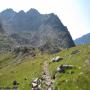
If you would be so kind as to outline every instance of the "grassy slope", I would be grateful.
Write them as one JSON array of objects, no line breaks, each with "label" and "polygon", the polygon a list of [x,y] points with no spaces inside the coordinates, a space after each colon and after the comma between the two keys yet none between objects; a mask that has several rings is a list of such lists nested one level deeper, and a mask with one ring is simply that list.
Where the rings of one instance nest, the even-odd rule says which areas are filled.
[{"label": "grassy slope", "polygon": [[[71,70],[67,70],[65,73],[61,74],[57,73],[56,75],[55,84],[56,90],[89,90],[90,88],[90,78],[89,80],[90,72],[90,64],[85,64],[86,60],[89,60],[90,62],[90,45],[82,45],[84,46],[80,46],[69,49],[61,52],[57,54],[49,55],[39,55],[39,54],[34,58],[32,58],[28,57],[24,59],[22,63],[17,63],[19,64],[14,63],[10,63],[15,60],[15,55],[11,53],[7,52],[9,53],[0,54],[0,86],[7,87],[5,86],[13,87],[12,84],[13,81],[16,80],[18,81],[19,85],[18,84],[19,90],[32,90],[30,89],[31,87],[30,82],[31,82],[33,78],[40,77],[42,73],[43,69],[42,67],[43,65],[44,60],[46,60],[50,61],[51,58],[58,55],[64,58],[62,61],[55,63],[51,63],[49,68],[50,70],[52,77],[55,72],[57,67],[62,64],[71,64],[76,66],[77,67]],[[80,53],[75,55],[72,55],[71,57],[71,52],[75,50],[80,50]],[[75,72],[73,73],[71,75],[71,72]],[[27,80],[24,79],[27,78]]]},{"label": "grassy slope", "polygon": [[[62,52],[55,55],[53,56],[57,56],[57,55],[65,58],[63,60],[59,62],[53,63],[50,64],[50,71],[52,76],[54,75],[57,67],[62,64],[70,64],[75,66],[76,67],[70,70],[68,70],[64,73],[60,74],[61,73],[57,73],[56,76],[55,82],[56,90],[90,90],[90,78],[89,80],[90,74],[90,45],[84,45],[76,47],[63,51]],[[80,50],[80,53],[73,55],[71,55],[71,52],[75,50]],[[71,73],[72,72],[74,73]]]},{"label": "grassy slope", "polygon": [[[13,64],[15,63],[10,64],[11,61],[15,59],[15,55],[14,55],[10,53],[6,53],[8,54],[0,55],[1,59],[0,57],[0,67],[1,65],[0,74],[0,86],[5,87],[9,87],[7,86],[12,87],[13,87],[12,84],[13,81],[16,80],[18,81],[19,85],[18,84],[19,90],[30,90],[31,86],[30,85],[31,80],[35,78],[40,76],[42,72],[42,68],[43,60],[46,59],[42,57],[44,56],[39,56],[41,55],[34,57],[36,58],[31,58],[29,57],[25,58],[23,62],[19,64]],[[24,79],[27,78],[27,80]]]}]

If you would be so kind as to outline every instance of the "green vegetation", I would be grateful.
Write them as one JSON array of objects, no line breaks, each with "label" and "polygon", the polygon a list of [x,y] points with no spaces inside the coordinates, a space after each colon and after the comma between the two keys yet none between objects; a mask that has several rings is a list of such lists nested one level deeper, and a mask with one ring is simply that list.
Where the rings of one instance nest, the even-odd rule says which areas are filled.
[{"label": "green vegetation", "polygon": [[0,51],[9,50],[10,50],[11,46],[12,48],[13,42],[11,39],[10,37],[9,39],[9,37],[5,35],[0,33]]},{"label": "green vegetation", "polygon": [[[42,64],[44,63],[42,63],[44,59],[43,60],[42,56],[37,56],[34,58],[32,58],[28,57],[23,60],[21,64],[21,61],[20,63],[16,63],[12,62],[12,60],[15,61],[15,60],[16,59],[11,57],[14,56],[13,54],[9,53],[8,52],[6,56],[6,53],[5,56],[1,55],[0,58],[1,56],[0,61],[0,66],[2,65],[1,69],[0,70],[0,86],[3,87],[12,87],[10,88],[14,87],[11,85],[13,85],[13,81],[16,80],[19,84],[18,86],[19,90],[30,90],[31,86],[31,84],[30,86],[32,80],[37,77],[41,77],[40,76],[42,72]],[[19,62],[19,61],[20,60],[16,61]],[[6,60],[7,58],[7,62]],[[2,64],[3,62],[3,66]],[[9,65],[6,65],[7,64]]]},{"label": "green vegetation", "polygon": [[[89,90],[90,88],[90,78],[89,80],[90,74],[90,45],[81,45],[83,46],[79,46],[63,51],[62,52],[55,55],[53,56],[58,56],[56,55],[63,57],[64,59],[62,61],[53,63],[50,64],[50,71],[52,76],[52,78],[54,74],[56,78],[55,79],[55,86],[56,90]],[[57,67],[63,64],[67,64],[76,66],[75,67],[75,68],[68,70],[65,71],[65,73],[55,73]],[[70,54],[74,51],[76,50],[79,50],[80,52],[76,54]]]},{"label": "green vegetation", "polygon": [[[47,60],[49,63],[53,57],[58,56],[63,57],[63,60],[62,60],[58,62],[53,62],[49,64],[49,70],[51,74],[51,76],[55,75],[54,83],[55,89],[56,90],[89,90],[90,88],[90,55],[90,44],[86,45],[84,45],[75,47],[65,50],[64,50],[61,52],[60,53],[47,55],[48,54],[41,54],[39,53],[34,57],[29,56],[21,58],[22,57],[16,58],[19,57],[15,55],[15,53],[8,52],[0,54],[0,87],[13,87],[13,81],[17,80],[16,81],[18,82],[18,86],[19,90],[31,90],[31,81],[36,78],[41,76],[43,72],[43,65],[45,60]],[[75,67],[75,68],[68,70],[65,71],[65,73],[56,73],[56,68],[62,64],[67,64],[74,65]],[[76,50],[79,50],[80,52],[76,54],[71,54],[71,53]]]}]

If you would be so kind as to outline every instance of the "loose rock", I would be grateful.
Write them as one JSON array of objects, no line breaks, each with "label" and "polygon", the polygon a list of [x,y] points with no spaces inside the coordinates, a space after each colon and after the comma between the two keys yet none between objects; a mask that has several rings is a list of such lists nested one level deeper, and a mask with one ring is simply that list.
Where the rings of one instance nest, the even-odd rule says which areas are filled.
[{"label": "loose rock", "polygon": [[58,56],[56,57],[55,57],[50,61],[53,62],[57,62],[63,59],[64,58],[62,58]]},{"label": "loose rock", "polygon": [[71,65],[60,65],[59,68],[58,66],[56,71],[61,73],[65,73],[66,68],[67,69],[71,69],[75,66]]},{"label": "loose rock", "polygon": [[75,50],[73,51],[72,51],[71,55],[80,53],[80,50]]},{"label": "loose rock", "polygon": [[37,78],[33,80],[32,83],[32,90],[42,90],[40,89],[41,87],[40,88],[41,80],[38,78]]}]

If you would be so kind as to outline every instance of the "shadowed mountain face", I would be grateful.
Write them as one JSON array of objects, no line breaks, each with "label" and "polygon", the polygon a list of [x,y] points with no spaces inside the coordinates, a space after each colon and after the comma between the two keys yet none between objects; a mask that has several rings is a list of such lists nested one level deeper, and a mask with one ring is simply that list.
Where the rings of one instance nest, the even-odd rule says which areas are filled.
[{"label": "shadowed mountain face", "polygon": [[87,34],[75,40],[75,44],[79,45],[80,44],[85,44],[90,43],[90,33]]},{"label": "shadowed mountain face", "polygon": [[0,24],[0,34],[3,34],[4,32],[3,27],[1,22]]},{"label": "shadowed mountain face", "polygon": [[58,17],[58,16],[52,13],[50,14],[40,14],[37,10],[33,9],[28,10],[30,11],[25,12],[22,10],[19,12],[18,13],[12,10],[12,9],[8,9],[0,13],[0,17],[2,20],[3,25],[4,29],[8,34],[11,38],[12,38],[20,45],[29,45],[31,46],[40,48],[43,52],[43,50],[49,50],[47,49],[54,50],[63,49],[75,46],[75,45],[69,32],[68,31],[67,27],[64,26]]},{"label": "shadowed mountain face", "polygon": [[10,50],[13,45],[14,47],[14,43],[12,39],[11,41],[11,39],[5,32],[3,28],[3,26],[1,22],[0,25],[0,53],[1,51]]}]

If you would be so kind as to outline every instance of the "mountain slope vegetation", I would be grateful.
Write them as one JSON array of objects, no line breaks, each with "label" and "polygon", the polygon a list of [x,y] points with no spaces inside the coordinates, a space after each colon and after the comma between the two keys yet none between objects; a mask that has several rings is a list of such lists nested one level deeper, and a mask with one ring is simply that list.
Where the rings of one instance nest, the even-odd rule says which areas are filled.
[{"label": "mountain slope vegetation", "polygon": [[[83,45],[75,47],[65,50],[62,51],[56,54],[43,54],[38,51],[37,52],[36,56],[32,57],[29,55],[22,57],[22,55],[20,56],[17,55],[13,52],[5,52],[0,54],[0,87],[8,88],[13,88],[13,81],[15,81],[15,79],[18,83],[18,89],[21,90],[31,90],[31,83],[33,79],[37,78],[41,78],[43,74],[43,67],[45,60],[48,63],[49,67],[49,71],[52,79],[53,85],[55,90],[89,90],[90,88],[90,69],[89,71],[90,65],[90,44],[86,44],[88,45]],[[73,65],[76,67],[71,69],[70,70],[68,69],[63,73],[56,72],[57,67],[64,64],[67,65]],[[51,58],[58,56],[63,57],[63,60],[62,60],[58,62],[51,62]],[[76,50],[80,51],[77,53],[72,53],[76,51]],[[52,77],[55,76],[55,78]]]}]

